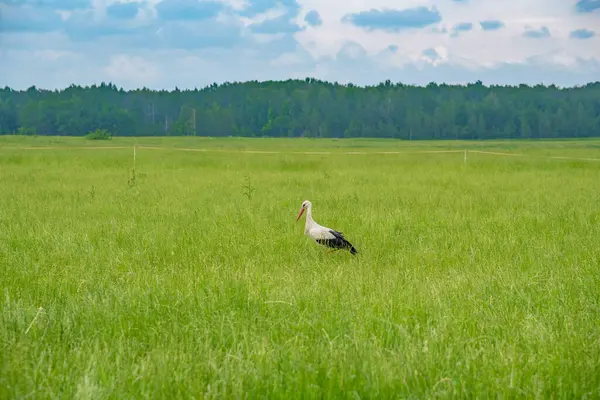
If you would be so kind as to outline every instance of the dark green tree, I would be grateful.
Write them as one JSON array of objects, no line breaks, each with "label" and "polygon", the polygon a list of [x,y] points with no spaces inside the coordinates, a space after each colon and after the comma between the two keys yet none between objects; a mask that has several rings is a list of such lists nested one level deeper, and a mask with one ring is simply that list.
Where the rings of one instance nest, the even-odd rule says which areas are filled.
[{"label": "dark green tree", "polygon": [[174,135],[272,137],[320,137],[324,138],[361,137],[399,138],[405,140],[527,138],[600,137],[600,82],[569,88],[559,88],[553,85],[486,86],[479,81],[465,85],[429,84],[424,87],[386,81],[377,85],[364,87],[325,82],[312,78],[297,80],[213,84],[201,89],[164,91],[156,91],[145,88],[127,91],[108,83],[83,87],[72,85],[62,90],[45,90],[34,87],[21,91],[8,88],[0,89],[0,134],[25,134],[82,136],[97,129],[104,129],[117,136],[147,136]]}]

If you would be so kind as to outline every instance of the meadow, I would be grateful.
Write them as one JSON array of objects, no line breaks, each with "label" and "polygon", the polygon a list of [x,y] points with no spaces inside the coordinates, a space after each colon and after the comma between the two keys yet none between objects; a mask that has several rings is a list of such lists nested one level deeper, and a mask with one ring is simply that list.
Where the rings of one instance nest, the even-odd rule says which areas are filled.
[{"label": "meadow", "polygon": [[[600,143],[594,140],[498,142],[408,142],[384,140],[125,138],[94,142],[78,138],[42,137],[0,137],[0,398],[276,398],[600,398]],[[346,252],[327,253],[303,235],[304,221],[295,222],[302,200],[311,199],[315,221],[343,232],[359,251],[355,257]],[[133,145],[138,145],[133,172]]]}]

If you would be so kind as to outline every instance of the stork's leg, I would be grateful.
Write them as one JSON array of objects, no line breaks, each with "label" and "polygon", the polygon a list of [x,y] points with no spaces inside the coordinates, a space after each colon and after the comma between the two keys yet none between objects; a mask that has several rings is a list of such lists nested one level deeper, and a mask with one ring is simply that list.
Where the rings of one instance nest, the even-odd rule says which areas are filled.
[{"label": "stork's leg", "polygon": [[325,246],[320,246],[325,254],[329,254],[330,253],[334,251],[332,250],[336,250]]}]

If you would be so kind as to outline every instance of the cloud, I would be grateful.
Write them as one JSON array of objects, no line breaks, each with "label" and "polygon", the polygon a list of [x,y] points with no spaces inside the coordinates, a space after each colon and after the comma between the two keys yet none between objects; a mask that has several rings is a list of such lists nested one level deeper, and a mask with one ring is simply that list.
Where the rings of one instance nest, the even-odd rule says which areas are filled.
[{"label": "cloud", "polygon": [[109,7],[106,18],[96,18],[94,10],[76,11],[71,14],[62,22],[60,31],[64,32],[74,43],[79,43],[99,40],[107,37],[122,36],[119,47],[123,47],[126,43],[131,43],[137,46],[145,41],[140,39],[140,43],[134,43],[138,39],[140,35],[145,36],[147,41],[154,34],[156,27],[151,24],[133,20],[127,13],[131,13],[130,9],[117,8],[111,12]]},{"label": "cloud", "polygon": [[[146,8],[117,8],[114,13],[109,6],[105,18],[94,18],[94,12],[90,10],[73,13],[64,23],[63,30],[74,43],[94,43],[94,46],[114,47],[115,52],[134,52],[138,49],[164,49],[193,51],[198,49],[219,48],[232,48],[243,43],[243,24],[235,18],[208,16],[215,9],[215,5],[211,3],[209,9],[206,4],[198,8],[192,3],[179,2],[177,6],[165,13],[154,18],[153,14]],[[190,11],[188,15],[179,15],[186,10]],[[191,15],[196,15],[196,19],[192,19]]]},{"label": "cloud", "polygon": [[139,87],[154,81],[160,76],[160,68],[154,63],[148,61],[141,57],[135,56],[131,56],[124,54],[111,56],[108,65],[102,69],[110,77],[110,81],[114,81],[125,80],[130,82]]},{"label": "cloud", "polygon": [[19,6],[28,6],[40,9],[65,10],[71,10],[91,8],[92,6],[92,0],[3,0],[4,3],[8,5]]},{"label": "cloud", "polygon": [[304,20],[309,26],[318,26],[322,24],[322,20],[319,13],[315,10],[311,10],[305,15]]},{"label": "cloud", "polygon": [[119,19],[133,19],[137,15],[139,8],[138,4],[132,2],[130,3],[114,3],[107,7],[106,11],[108,16],[112,18]]},{"label": "cloud", "polygon": [[194,50],[212,48],[232,48],[243,43],[243,39],[240,26],[223,22],[212,20],[204,20],[191,23],[169,24],[161,28],[156,32],[153,42],[148,43],[149,48],[156,48],[180,50]]},{"label": "cloud", "polygon": [[577,12],[582,13],[591,13],[595,11],[600,10],[600,0],[578,0],[575,7]]},{"label": "cloud", "polygon": [[[576,1],[548,0],[508,0],[446,1],[427,7],[434,0],[370,0],[369,8],[361,8],[359,3],[337,0],[157,0],[0,0],[0,86],[58,88],[74,84],[88,84],[110,81],[130,88],[142,86],[161,88],[204,86],[213,82],[314,77],[333,81],[375,84],[387,79],[421,84],[430,82],[466,83],[480,79],[486,83],[526,83],[553,82],[559,85],[584,84],[600,77],[600,35],[592,34],[599,13],[592,2],[579,2],[587,14],[577,10]],[[495,32],[491,46],[488,35],[464,32],[480,29]],[[397,9],[386,8],[393,4],[404,4]]]},{"label": "cloud", "polygon": [[429,59],[429,60],[434,61],[441,59],[441,57],[438,52],[434,49],[433,48],[429,48],[424,50],[423,49],[422,55]]},{"label": "cloud", "polygon": [[433,26],[435,27],[431,28],[431,32],[434,33],[440,34],[444,34],[448,33],[448,31],[447,27],[443,26],[439,27],[440,26]]},{"label": "cloud", "polygon": [[452,36],[454,37],[459,36],[460,32],[464,32],[471,31],[473,27],[473,24],[469,22],[462,22],[457,24],[453,27],[453,31]]},{"label": "cloud", "polygon": [[253,24],[249,26],[250,30],[255,33],[264,34],[289,33],[293,33],[302,29],[290,20],[290,17],[287,15],[283,15],[276,18],[266,20],[260,23]]},{"label": "cloud", "polygon": [[60,15],[53,10],[35,8],[28,6],[20,7],[10,6],[4,6],[0,5],[0,32],[47,32],[55,30],[59,28],[62,21]]},{"label": "cloud", "polygon": [[255,17],[256,15],[265,13],[270,10],[274,9],[278,7],[283,7],[287,12],[289,16],[296,16],[300,8],[299,4],[294,0],[254,0],[246,2],[247,5],[244,9],[240,14],[246,17]]},{"label": "cloud", "polygon": [[505,27],[505,25],[502,21],[498,20],[483,20],[485,21],[480,21],[480,25],[483,30],[488,31],[498,30]]},{"label": "cloud", "polygon": [[586,29],[578,29],[570,32],[570,38],[579,39],[590,39],[596,35],[597,34],[593,31]]},{"label": "cloud", "polygon": [[156,11],[159,19],[164,21],[175,20],[200,20],[213,18],[217,16],[220,11],[224,9],[223,3],[212,1],[206,1],[200,2],[196,0],[163,0],[156,5]]},{"label": "cloud", "polygon": [[[33,53],[11,50],[4,58],[14,65],[29,65],[26,69],[9,68],[5,65],[0,65],[0,86],[8,85],[15,88],[25,89],[32,85],[45,88],[63,88],[73,83],[88,84],[110,81],[129,90],[145,86],[150,88],[201,87],[215,82],[298,78],[311,77],[344,83],[351,82],[359,85],[376,84],[386,79],[407,84],[426,84],[432,81],[452,84],[473,82],[479,78],[486,84],[515,84],[526,83],[532,85],[539,83],[565,85],[583,84],[597,80],[600,69],[598,62],[581,60],[572,68],[560,67],[538,59],[530,59],[522,63],[502,63],[490,68],[468,69],[455,64],[443,62],[430,51],[424,53],[433,59],[423,65],[411,64],[395,67],[369,55],[367,51],[359,45],[346,44],[338,58],[325,58],[317,61],[301,55],[266,62],[238,51],[213,50],[203,50],[192,53],[165,51],[142,52],[135,56],[127,55],[128,59],[113,54],[91,58],[81,55],[64,56],[53,60],[41,59]],[[120,74],[120,68],[125,68],[126,74]],[[239,67],[243,59],[243,68]]]},{"label": "cloud", "polygon": [[348,14],[343,17],[343,21],[368,30],[398,31],[413,28],[422,28],[426,26],[440,22],[442,19],[438,10],[434,7],[430,9],[423,6],[419,7],[401,10],[386,9],[380,10],[374,9],[352,14]]},{"label": "cloud", "polygon": [[469,22],[462,22],[464,23],[460,23],[454,26],[454,30],[457,31],[468,31],[472,30],[473,26],[473,24]]},{"label": "cloud", "polygon": [[524,37],[537,39],[542,38],[547,38],[551,36],[549,29],[545,26],[540,27],[542,28],[536,29],[527,29],[523,34]]},{"label": "cloud", "polygon": [[340,61],[351,61],[356,60],[363,59],[367,58],[367,53],[366,49],[356,42],[348,41],[350,42],[346,42],[337,54],[336,58]]}]

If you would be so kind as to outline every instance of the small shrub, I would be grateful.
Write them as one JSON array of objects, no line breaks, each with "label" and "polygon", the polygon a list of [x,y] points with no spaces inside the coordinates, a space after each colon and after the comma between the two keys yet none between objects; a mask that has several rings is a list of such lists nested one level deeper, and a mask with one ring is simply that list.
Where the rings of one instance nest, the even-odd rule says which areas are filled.
[{"label": "small shrub", "polygon": [[128,180],[128,186],[130,187],[134,187],[136,184],[136,176],[135,167],[131,169],[131,174]]},{"label": "small shrub", "polygon": [[90,140],[111,140],[112,138],[111,134],[106,130],[104,129],[97,129],[94,131],[92,131],[88,133],[85,137],[85,139]]},{"label": "small shrub", "polygon": [[251,180],[250,182],[250,177],[246,176],[246,183],[244,186],[244,190],[243,194],[250,200],[252,199],[252,195],[255,189],[252,185]]},{"label": "small shrub", "polygon": [[17,131],[17,135],[26,136],[38,136],[36,135],[36,131],[34,128],[20,126]]}]

